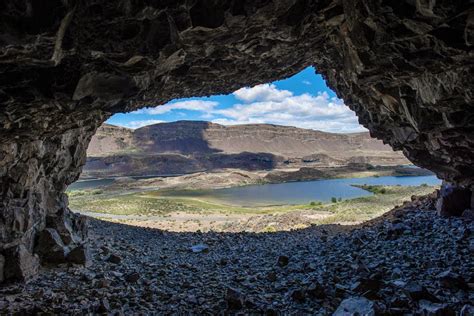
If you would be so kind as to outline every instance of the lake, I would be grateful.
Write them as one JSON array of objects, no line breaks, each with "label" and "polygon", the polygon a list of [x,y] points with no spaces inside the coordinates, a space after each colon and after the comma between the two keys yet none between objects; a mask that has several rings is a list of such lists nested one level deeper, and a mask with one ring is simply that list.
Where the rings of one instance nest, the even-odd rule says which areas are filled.
[{"label": "lake", "polygon": [[196,197],[203,196],[216,199],[228,204],[243,206],[256,206],[290,204],[306,204],[314,201],[329,202],[332,197],[347,199],[372,195],[372,193],[350,185],[354,184],[387,185],[418,186],[422,184],[435,185],[440,185],[442,181],[434,176],[405,176],[401,177],[389,176],[383,177],[348,178],[344,179],[329,179],[300,182],[292,182],[276,184],[252,185],[248,186],[211,190],[187,191],[181,191],[171,192],[170,195],[175,196],[191,196]]},{"label": "lake", "polygon": [[[434,176],[404,176],[400,177],[390,176],[385,176],[381,177],[350,178],[340,179],[328,179],[299,182],[292,182],[276,184],[253,185],[222,189],[211,190],[181,191],[167,192],[166,195],[175,196],[197,197],[201,196],[216,199],[228,204],[244,206],[276,205],[287,204],[305,204],[315,201],[328,202],[333,197],[347,199],[372,195],[370,192],[350,185],[355,184],[386,185],[418,186],[422,184],[435,185],[440,185],[442,181]],[[111,184],[116,180],[112,178],[98,179],[80,180],[69,186],[69,189],[79,190],[84,189],[91,189]],[[147,176],[148,179],[153,176]]]}]

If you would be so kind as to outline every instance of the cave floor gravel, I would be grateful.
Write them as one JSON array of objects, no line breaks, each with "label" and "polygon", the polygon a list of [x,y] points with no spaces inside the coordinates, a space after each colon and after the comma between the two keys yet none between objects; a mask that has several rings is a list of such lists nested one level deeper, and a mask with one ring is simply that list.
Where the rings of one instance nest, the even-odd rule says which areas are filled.
[{"label": "cave floor gravel", "polygon": [[296,231],[269,233],[176,233],[93,220],[90,227],[92,264],[87,267],[69,266],[43,270],[40,276],[26,284],[11,284],[0,288],[0,314],[114,314],[118,315],[153,314],[227,314],[288,315],[327,314],[348,315],[358,311],[370,315],[396,315],[413,314],[436,315],[472,315],[474,296],[474,221],[458,218],[439,218],[434,211],[404,207],[369,224],[349,228],[337,225],[312,227]]}]

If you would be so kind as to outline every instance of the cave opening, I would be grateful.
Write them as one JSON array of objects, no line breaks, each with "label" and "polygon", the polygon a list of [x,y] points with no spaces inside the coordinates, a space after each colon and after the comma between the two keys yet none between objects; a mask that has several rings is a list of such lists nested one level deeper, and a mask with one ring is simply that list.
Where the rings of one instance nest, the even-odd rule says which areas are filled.
[{"label": "cave opening", "polygon": [[[473,186],[474,182],[473,62],[472,49],[474,36],[472,4],[468,1],[323,0],[226,1],[222,0],[164,1],[51,1],[46,7],[36,0],[4,0],[0,4],[0,310],[2,314],[180,313],[203,314],[409,314],[472,315]],[[165,104],[176,99],[231,93],[243,87],[252,87],[290,76],[313,65],[373,137],[402,152],[413,164],[433,171],[444,183],[436,196],[415,197],[381,217],[355,227],[324,225],[291,231],[261,233],[171,232],[94,220],[72,213],[66,188],[80,177],[89,143],[100,126],[115,113],[133,112],[151,104]],[[386,199],[391,192],[371,185],[365,188]],[[305,157],[304,163],[315,162],[314,157]]]},{"label": "cave opening", "polygon": [[[393,151],[391,147],[371,138],[366,129],[358,123],[356,115],[339,99],[313,67],[308,67],[298,73],[285,79],[238,89],[230,94],[195,98],[177,99],[163,105],[147,107],[128,113],[115,114],[102,125],[91,139],[81,177],[68,188],[69,206],[76,213],[141,226],[177,231],[261,232],[299,229],[322,223],[356,224],[381,215],[410,198],[414,194],[423,195],[433,192],[441,182],[433,173],[413,166],[401,153]],[[368,201],[361,203],[356,198],[371,195]]]}]

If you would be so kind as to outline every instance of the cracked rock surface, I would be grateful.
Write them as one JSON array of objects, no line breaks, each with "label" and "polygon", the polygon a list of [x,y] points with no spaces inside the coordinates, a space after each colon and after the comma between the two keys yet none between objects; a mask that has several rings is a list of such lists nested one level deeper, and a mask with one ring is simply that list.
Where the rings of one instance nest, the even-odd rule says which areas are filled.
[{"label": "cracked rock surface", "polygon": [[222,0],[171,1],[93,0],[89,1],[57,0],[4,0],[0,5],[0,254],[15,273],[0,276],[0,279],[26,279],[35,274],[39,260],[45,262],[48,255],[38,258],[36,241],[40,232],[47,228],[56,230],[62,240],[56,243],[66,252],[84,248],[81,238],[86,232],[69,211],[64,194],[65,187],[77,179],[84,163],[88,143],[98,127],[112,114],[163,103],[176,98],[228,93],[246,85],[253,85],[287,77],[311,65],[324,76],[330,86],[359,117],[360,121],[376,137],[403,151],[412,162],[436,172],[438,176],[457,185],[472,186],[474,182],[474,148],[473,73],[474,15],[471,1],[356,0],[352,1],[330,0],[311,1],[301,0],[226,1]]},{"label": "cracked rock surface", "polygon": [[172,233],[93,220],[91,230],[93,263],[87,268],[71,265],[47,271],[26,285],[10,285],[0,289],[0,314],[18,312],[28,314],[43,312],[59,314],[107,313],[114,314],[218,314],[224,312],[230,314],[297,314],[346,315],[357,312],[361,315],[389,314],[458,315],[463,310],[472,312],[474,297],[474,222],[459,218],[441,218],[424,203],[416,203],[396,210],[371,224],[353,230],[339,226],[317,226],[299,231],[257,234],[243,233]]}]

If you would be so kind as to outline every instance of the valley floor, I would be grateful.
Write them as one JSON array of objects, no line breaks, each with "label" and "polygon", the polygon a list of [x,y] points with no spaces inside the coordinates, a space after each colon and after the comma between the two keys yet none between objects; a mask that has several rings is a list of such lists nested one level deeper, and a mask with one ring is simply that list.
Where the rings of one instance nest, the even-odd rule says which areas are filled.
[{"label": "valley floor", "polygon": [[474,296],[474,222],[459,218],[444,219],[436,216],[431,199],[418,199],[371,222],[355,227],[332,225],[322,225],[294,231],[267,233],[227,233],[209,232],[179,233],[93,220],[91,230],[92,264],[87,267],[67,266],[57,269],[45,270],[40,277],[25,285],[11,285],[0,288],[0,314],[71,314],[106,313],[118,315],[144,314],[149,315],[199,314],[332,315],[380,315],[422,314],[427,315],[472,315]]},{"label": "valley floor", "polygon": [[297,205],[282,205],[245,207],[225,204],[224,202],[208,196],[194,196],[193,191],[183,191],[177,197],[174,191],[141,191],[133,193],[128,193],[120,191],[95,190],[74,192],[70,192],[70,207],[74,210],[86,215],[106,220],[137,226],[156,228],[177,232],[190,231],[208,231],[233,232],[245,231],[252,232],[270,232],[303,228],[316,224],[356,224],[379,216],[405,201],[409,201],[413,195],[424,195],[435,191],[435,186],[371,186],[364,189],[374,192],[374,195],[324,204],[316,201],[309,204]]}]

